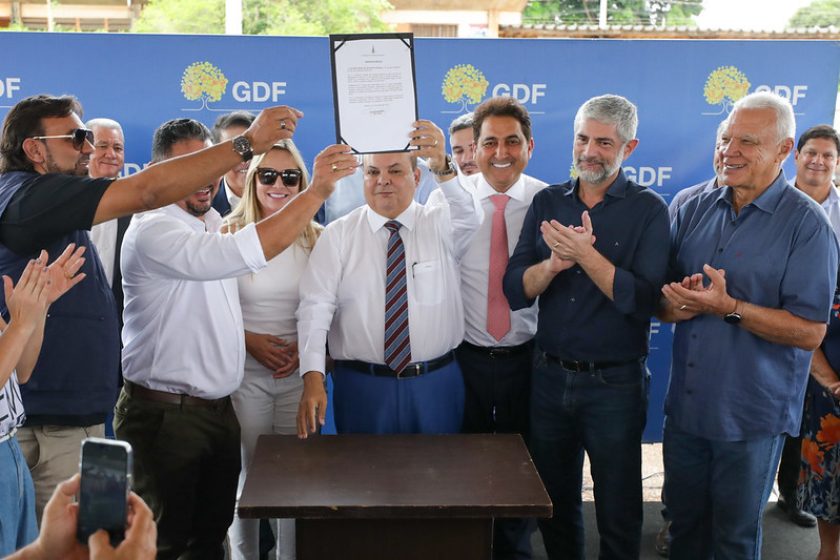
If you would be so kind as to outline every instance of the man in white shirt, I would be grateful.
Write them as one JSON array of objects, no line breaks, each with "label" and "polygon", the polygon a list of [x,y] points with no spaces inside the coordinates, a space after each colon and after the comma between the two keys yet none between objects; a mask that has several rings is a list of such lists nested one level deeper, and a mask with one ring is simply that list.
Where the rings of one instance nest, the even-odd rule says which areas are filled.
[{"label": "man in white shirt", "polygon": [[[131,443],[134,450],[136,491],[150,504],[158,524],[158,559],[181,558],[223,559],[223,539],[232,520],[240,464],[239,427],[229,397],[242,381],[245,347],[236,276],[263,269],[267,261],[292,244],[330,193],[337,178],[353,172],[357,164],[345,146],[329,146],[316,158],[312,184],[281,211],[255,225],[248,225],[232,235],[218,235],[221,218],[210,206],[218,179],[175,204],[135,216],[125,236],[121,261],[126,299],[122,362],[125,384],[115,409],[115,435]],[[195,152],[210,145],[210,133],[204,125],[188,118],[166,122],[154,133],[153,163]],[[292,133],[296,123],[289,118],[280,127]]]},{"label": "man in white shirt", "polygon": [[[304,379],[304,390],[299,411],[298,430],[302,438],[324,423],[327,402],[324,387],[326,342],[335,361],[333,399],[338,433],[448,433],[460,431],[463,411],[463,381],[452,351],[463,339],[463,314],[457,263],[479,221],[471,194],[460,186],[454,166],[446,154],[443,132],[429,120],[416,121],[411,145],[419,148],[415,152],[375,154],[364,156],[364,191],[367,204],[327,226],[315,247],[301,281],[301,301],[298,311],[300,361]],[[419,174],[414,155],[426,158],[450,205],[422,205],[413,200]]]},{"label": "man in white shirt", "polygon": [[[537,326],[537,304],[512,313],[502,290],[502,281],[509,257],[515,249],[526,213],[535,194],[548,185],[523,173],[534,149],[530,116],[523,105],[509,96],[492,97],[478,106],[471,118],[475,162],[480,172],[473,181],[481,205],[483,221],[471,242],[461,262],[462,292],[466,322],[464,342],[459,346],[456,355],[465,381],[465,406],[463,431],[469,433],[519,433],[527,440],[529,418],[530,384],[533,342]],[[530,535],[534,525],[529,519],[496,520],[494,528],[494,559],[531,559]],[[437,197],[429,202],[438,203]]]},{"label": "man in white shirt", "polygon": [[[94,149],[90,157],[89,176],[93,178],[118,178],[123,169],[125,154],[125,142],[122,127],[117,121],[105,117],[88,120],[85,125],[94,133]],[[99,255],[104,271],[115,297],[120,323],[122,322],[123,296],[119,262],[122,240],[131,218],[129,215],[94,225],[91,229],[90,237]]]},{"label": "man in white shirt", "polygon": [[475,156],[475,151],[476,145],[473,130],[473,113],[467,113],[458,117],[452,121],[449,127],[449,135],[452,158],[461,173],[466,176],[470,176],[478,173],[480,168],[476,165]]},{"label": "man in white shirt", "polygon": [[[840,137],[835,129],[829,125],[817,125],[806,130],[799,138],[795,153],[796,175],[794,185],[822,206],[836,235],[840,236],[840,194],[833,180],[834,174],[838,169],[840,149]],[[817,519],[809,513],[797,507],[796,486],[799,476],[802,438],[787,436],[783,449],[777,479],[779,491],[778,506],[794,524],[805,527],[814,527],[817,523]]]}]

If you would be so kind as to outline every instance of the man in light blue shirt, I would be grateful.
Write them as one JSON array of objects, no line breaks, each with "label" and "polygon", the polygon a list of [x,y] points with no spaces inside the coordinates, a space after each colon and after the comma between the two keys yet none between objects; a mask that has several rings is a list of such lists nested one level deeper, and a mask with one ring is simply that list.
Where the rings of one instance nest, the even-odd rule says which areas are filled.
[{"label": "man in light blue shirt", "polygon": [[671,558],[760,558],[761,517],[772,486],[785,434],[798,434],[811,354],[824,337],[837,276],[838,250],[833,230],[820,206],[788,183],[780,167],[793,148],[795,124],[791,103],[772,93],[753,93],[736,102],[721,139],[722,177],[725,187],[690,199],[672,224],[671,283],[664,286],[660,318],[676,323],[671,378],[665,405],[666,420],[664,442],[667,505],[673,517]]}]

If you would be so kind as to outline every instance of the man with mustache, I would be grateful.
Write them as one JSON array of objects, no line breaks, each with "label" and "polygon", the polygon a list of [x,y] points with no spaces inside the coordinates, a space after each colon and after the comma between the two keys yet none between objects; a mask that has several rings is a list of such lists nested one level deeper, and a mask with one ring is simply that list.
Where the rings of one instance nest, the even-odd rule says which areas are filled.
[{"label": "man with mustache", "polygon": [[452,121],[449,127],[449,135],[453,161],[461,173],[466,176],[470,176],[479,172],[479,169],[475,162],[475,139],[473,133],[473,113],[468,113],[458,117]]},{"label": "man with mustache", "polygon": [[581,492],[584,449],[591,461],[601,558],[639,558],[642,522],[641,437],[646,418],[649,375],[645,367],[650,322],[666,272],[669,237],[668,208],[658,194],[627,179],[620,166],[638,145],[636,107],[622,96],[606,95],[590,99],[579,108],[574,121],[573,161],[578,178],[544,189],[535,195],[504,279],[504,291],[513,310],[527,308],[539,297],[536,356],[531,389],[530,450],[555,507],[552,519],[538,521],[549,558],[585,559]]},{"label": "man with mustache", "polygon": [[[154,512],[158,527],[158,559],[188,558],[223,559],[223,543],[233,516],[240,463],[240,430],[229,396],[243,380],[245,352],[244,331],[236,277],[265,268],[268,261],[293,243],[334,187],[334,181],[353,172],[357,163],[345,146],[329,146],[316,159],[310,187],[295,197],[282,211],[229,235],[218,235],[222,217],[210,207],[219,177],[211,179],[203,188],[169,206],[135,216],[123,241],[122,271],[126,299],[122,365],[125,382],[115,409],[115,434],[134,448],[135,488]],[[160,126],[153,137],[153,168],[169,159],[197,152],[211,145],[210,131],[202,124],[190,119],[175,119]],[[295,129],[296,119],[291,116],[281,125],[288,139]]]}]

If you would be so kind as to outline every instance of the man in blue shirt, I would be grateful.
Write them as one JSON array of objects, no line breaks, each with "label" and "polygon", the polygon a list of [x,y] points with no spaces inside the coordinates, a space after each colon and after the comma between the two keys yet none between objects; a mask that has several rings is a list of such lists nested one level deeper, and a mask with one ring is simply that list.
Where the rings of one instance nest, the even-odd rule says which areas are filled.
[{"label": "man in blue shirt", "polygon": [[592,464],[601,558],[639,558],[642,517],[641,460],[640,441],[647,413],[648,375],[645,367],[650,317],[656,306],[667,266],[669,219],[664,201],[652,191],[626,179],[620,165],[638,145],[636,107],[622,96],[606,95],[587,100],[575,117],[573,157],[578,178],[537,192],[525,218],[519,241],[504,276],[504,291],[512,310],[526,308],[539,296],[536,358],[532,381],[530,444],[533,458],[555,507],[553,518],[539,522],[549,558],[584,558],[581,486],[584,449]]},{"label": "man in blue shirt", "polygon": [[678,323],[675,329],[671,379],[665,405],[666,419],[664,441],[667,505],[673,518],[671,558],[760,558],[762,514],[773,483],[785,434],[798,434],[811,353],[824,337],[837,275],[838,248],[826,215],[811,198],[789,185],[780,167],[793,148],[795,124],[791,103],[771,93],[753,93],[736,102],[722,137],[723,188],[692,198],[680,211],[672,226],[671,283],[664,286],[660,318]]}]

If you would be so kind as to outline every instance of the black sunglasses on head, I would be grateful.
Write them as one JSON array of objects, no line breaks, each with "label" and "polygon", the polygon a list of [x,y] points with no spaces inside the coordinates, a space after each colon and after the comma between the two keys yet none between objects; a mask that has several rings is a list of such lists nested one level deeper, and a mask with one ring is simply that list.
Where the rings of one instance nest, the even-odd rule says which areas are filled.
[{"label": "black sunglasses on head", "polygon": [[83,128],[78,128],[73,130],[70,134],[45,136],[35,136],[31,138],[38,140],[55,139],[71,139],[73,147],[80,152],[83,146],[86,141],[92,145],[94,141],[94,134],[92,130]]},{"label": "black sunglasses on head", "polygon": [[299,187],[302,175],[301,169],[286,169],[278,171],[277,169],[259,167],[255,172],[260,183],[267,186],[271,186],[275,184],[279,176],[283,185],[287,187]]}]

